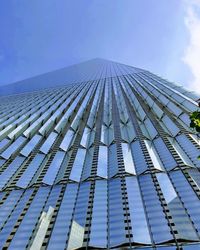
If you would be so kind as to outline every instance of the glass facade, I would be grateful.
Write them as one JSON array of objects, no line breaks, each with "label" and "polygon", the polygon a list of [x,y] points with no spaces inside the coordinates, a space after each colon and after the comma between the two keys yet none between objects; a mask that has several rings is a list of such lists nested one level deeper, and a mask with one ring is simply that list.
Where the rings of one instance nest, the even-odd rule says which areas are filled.
[{"label": "glass facade", "polygon": [[[8,87],[4,87],[0,99],[0,249],[46,249],[138,249],[143,250],[200,249],[200,161],[196,159],[200,153],[200,144],[199,135],[189,127],[189,114],[197,109],[200,96],[177,85],[167,81],[145,70],[101,59],[96,59],[42,76],[18,83],[13,94]],[[22,94],[22,90],[23,84],[27,84]],[[27,87],[32,83],[38,83],[34,86]]]}]

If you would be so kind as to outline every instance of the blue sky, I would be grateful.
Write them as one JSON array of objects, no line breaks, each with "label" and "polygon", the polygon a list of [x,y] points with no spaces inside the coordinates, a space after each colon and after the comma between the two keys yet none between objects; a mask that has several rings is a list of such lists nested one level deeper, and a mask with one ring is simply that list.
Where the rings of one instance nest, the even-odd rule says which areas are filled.
[{"label": "blue sky", "polygon": [[0,2],[0,22],[1,26],[0,33],[0,85],[6,84],[44,73],[86,60],[98,57],[109,59],[149,70],[163,77],[194,89],[199,90],[198,81],[200,84],[200,0],[79,0],[8,0]]}]

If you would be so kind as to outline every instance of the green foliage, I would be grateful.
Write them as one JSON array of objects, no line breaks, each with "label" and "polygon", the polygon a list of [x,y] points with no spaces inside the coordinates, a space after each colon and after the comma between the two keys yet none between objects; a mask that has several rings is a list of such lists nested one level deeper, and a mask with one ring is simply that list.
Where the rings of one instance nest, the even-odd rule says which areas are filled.
[{"label": "green foliage", "polygon": [[[198,132],[200,132],[200,111],[194,111],[190,116],[190,122],[191,120],[190,125],[190,127],[193,128]],[[200,156],[198,156],[199,161],[200,160]]]},{"label": "green foliage", "polygon": [[190,127],[195,128],[197,132],[200,132],[200,111],[194,111],[190,116],[191,124],[190,122]]}]

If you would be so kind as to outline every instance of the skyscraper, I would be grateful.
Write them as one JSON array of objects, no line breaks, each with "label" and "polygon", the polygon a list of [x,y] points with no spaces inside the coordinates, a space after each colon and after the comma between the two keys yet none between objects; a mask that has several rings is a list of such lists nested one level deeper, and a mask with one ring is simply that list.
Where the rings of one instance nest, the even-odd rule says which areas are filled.
[{"label": "skyscraper", "polygon": [[145,70],[101,59],[93,60],[0,88],[0,166],[0,249],[56,249],[147,249],[169,250],[174,249],[200,249],[200,162],[197,158],[200,153],[199,135],[189,127],[189,114],[197,109],[200,96]]}]

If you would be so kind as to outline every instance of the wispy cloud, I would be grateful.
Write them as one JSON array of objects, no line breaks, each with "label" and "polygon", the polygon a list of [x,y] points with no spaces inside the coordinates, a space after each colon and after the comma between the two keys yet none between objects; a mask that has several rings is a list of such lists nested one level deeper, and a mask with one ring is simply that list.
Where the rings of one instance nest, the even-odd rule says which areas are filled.
[{"label": "wispy cloud", "polygon": [[189,67],[193,75],[193,80],[190,85],[190,89],[195,90],[200,93],[200,13],[200,0],[185,0],[184,3],[186,8],[185,23],[187,29],[189,34],[189,43],[185,51],[183,58],[184,63]]}]

